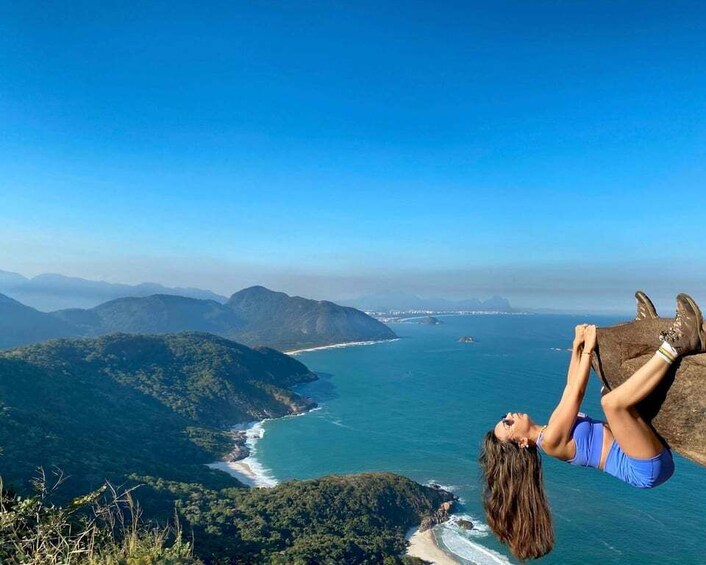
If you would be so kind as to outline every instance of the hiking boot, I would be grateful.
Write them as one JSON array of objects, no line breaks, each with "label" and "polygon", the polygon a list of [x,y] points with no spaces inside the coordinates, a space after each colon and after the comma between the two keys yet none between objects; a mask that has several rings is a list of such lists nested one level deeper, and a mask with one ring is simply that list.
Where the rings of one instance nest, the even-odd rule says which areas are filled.
[{"label": "hiking boot", "polygon": [[637,309],[636,320],[642,320],[655,319],[659,317],[654,306],[654,305],[647,295],[642,291],[639,290],[634,294],[637,302]]},{"label": "hiking boot", "polygon": [[680,356],[682,355],[694,352],[700,352],[705,350],[704,328],[704,321],[703,316],[696,302],[689,296],[685,294],[679,294],[677,297],[677,305],[675,321],[669,330],[660,333],[660,337],[662,341],[666,342],[674,348]]}]

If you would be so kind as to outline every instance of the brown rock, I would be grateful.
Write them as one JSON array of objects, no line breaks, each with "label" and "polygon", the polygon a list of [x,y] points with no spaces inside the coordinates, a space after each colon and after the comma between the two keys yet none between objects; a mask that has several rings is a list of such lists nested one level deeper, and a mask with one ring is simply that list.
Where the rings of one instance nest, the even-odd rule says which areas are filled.
[{"label": "brown rock", "polygon": [[[670,372],[653,393],[637,407],[644,419],[651,422],[653,426],[674,451],[699,464],[706,466],[706,366],[706,353],[684,356],[674,364]],[[593,368],[609,390],[615,388],[627,379],[652,356],[660,345],[659,332],[671,326],[673,319],[659,318],[654,320],[640,320],[605,328],[598,328],[596,353],[593,358]]]},{"label": "brown rock", "polygon": [[444,501],[433,514],[424,518],[421,523],[419,530],[422,532],[448,520],[454,504],[454,501],[456,497],[450,493],[447,493],[454,498],[454,500]]}]

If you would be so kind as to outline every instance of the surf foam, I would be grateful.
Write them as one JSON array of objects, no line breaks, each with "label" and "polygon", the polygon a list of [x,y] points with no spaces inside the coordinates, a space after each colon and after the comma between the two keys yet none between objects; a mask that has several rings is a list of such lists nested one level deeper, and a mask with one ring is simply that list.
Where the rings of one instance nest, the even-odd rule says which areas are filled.
[{"label": "surf foam", "polygon": [[[469,514],[456,514],[451,516],[450,520],[436,527],[435,534],[441,548],[451,554],[463,563],[479,565],[510,565],[511,561],[505,556],[481,544],[478,540],[489,536],[490,532],[488,526],[480,520]],[[464,529],[458,524],[458,520],[465,520],[473,523],[473,529],[469,530]]]},{"label": "surf foam", "polygon": [[[244,431],[246,439],[245,444],[248,449],[250,454],[243,459],[233,462],[218,462],[207,465],[211,468],[221,470],[234,476],[246,484],[260,488],[267,488],[276,486],[278,482],[274,477],[271,470],[265,467],[256,457],[256,445],[258,441],[264,437],[265,431],[263,425],[266,420],[236,425],[232,430],[235,431]],[[251,473],[238,469],[238,464],[246,465],[249,469]]]}]

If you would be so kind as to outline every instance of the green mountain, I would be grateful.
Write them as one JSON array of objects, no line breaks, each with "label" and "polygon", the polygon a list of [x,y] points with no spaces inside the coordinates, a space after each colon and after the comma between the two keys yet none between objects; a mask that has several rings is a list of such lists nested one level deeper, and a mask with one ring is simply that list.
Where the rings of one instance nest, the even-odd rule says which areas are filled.
[{"label": "green mountain", "polygon": [[77,328],[86,335],[94,336],[118,332],[159,334],[186,331],[196,331],[207,332],[232,338],[244,324],[233,310],[213,300],[203,300],[179,296],[158,294],[146,297],[132,297],[115,299],[90,309],[75,309],[61,310],[51,314],[56,317]]},{"label": "green mountain", "polygon": [[328,301],[318,301],[297,297],[291,297],[284,293],[272,291],[260,286],[256,286],[234,293],[226,304],[245,322],[244,328],[237,333],[237,340],[247,344],[263,343],[282,350],[327,345],[346,342],[391,339],[397,335],[388,327],[360,311],[353,308],[340,306]]},{"label": "green mountain", "polygon": [[185,333],[159,336],[117,334],[93,339],[57,340],[0,353],[0,445],[3,449],[0,471],[6,482],[19,482],[31,477],[39,465],[49,470],[55,465],[73,477],[67,489],[67,495],[95,488],[106,478],[120,482],[133,473],[148,474],[183,481],[196,481],[223,486],[237,482],[204,466],[230,451],[234,443],[226,427],[236,423],[302,412],[316,405],[290,391],[287,387],[316,378],[304,365],[284,354],[265,348],[255,350],[210,334]]},{"label": "green mountain", "polygon": [[215,562],[224,556],[228,557],[226,563],[301,564],[352,564],[361,565],[396,564],[406,562],[399,557],[406,551],[405,532],[411,527],[422,525],[428,527],[447,519],[455,497],[449,492],[420,485],[406,478],[388,473],[370,473],[358,475],[324,477],[320,479],[288,482],[271,489],[228,489],[212,490],[198,486],[145,480],[151,487],[171,492],[176,496],[179,513],[195,534],[195,554],[210,562]]},{"label": "green mountain", "polygon": [[[248,489],[228,475],[204,466],[231,450],[234,438],[226,429],[232,423],[302,412],[316,405],[288,388],[316,378],[303,364],[288,356],[268,348],[253,349],[204,332],[161,335],[111,335],[90,339],[62,339],[0,352],[0,474],[5,490],[2,504],[20,508],[10,492],[26,493],[37,468],[59,469],[68,477],[59,490],[59,503],[90,492],[107,479],[118,485],[144,484],[134,492],[149,519],[172,518],[175,504],[184,530],[193,535],[194,554],[206,563],[319,563],[402,564],[405,530],[422,522],[426,526],[448,518],[453,495],[391,474],[371,474],[288,482],[271,489]],[[28,534],[37,535],[49,527],[50,513],[23,524]],[[15,515],[0,508],[1,523],[16,524]],[[7,563],[18,563],[11,547],[2,547]],[[43,562],[39,548],[32,562]]]},{"label": "green mountain", "polygon": [[[328,301],[315,301],[271,291],[263,287],[252,287],[233,294],[225,305],[216,301],[161,294],[138,298],[119,298],[89,309],[70,309],[44,314],[3,296],[13,310],[0,325],[0,348],[39,342],[53,337],[80,336],[94,337],[119,332],[125,333],[156,334],[189,331],[210,332],[251,346],[262,345],[287,350],[357,341],[392,339],[396,337],[393,331],[382,323],[353,308],[340,306]],[[0,303],[0,313],[11,308]]]},{"label": "green mountain", "polygon": [[80,330],[65,321],[22,304],[0,293],[0,349],[42,341],[53,338],[75,336],[80,335]]}]

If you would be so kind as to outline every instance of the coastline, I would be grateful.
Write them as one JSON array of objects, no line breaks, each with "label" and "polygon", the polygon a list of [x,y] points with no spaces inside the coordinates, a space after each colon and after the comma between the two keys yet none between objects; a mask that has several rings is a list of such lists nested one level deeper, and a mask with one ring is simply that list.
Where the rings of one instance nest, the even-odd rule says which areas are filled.
[{"label": "coastline", "polygon": [[233,427],[231,431],[240,431],[245,432],[246,438],[245,445],[248,451],[248,455],[244,458],[233,461],[218,461],[213,463],[207,464],[208,468],[219,470],[229,474],[248,486],[258,488],[270,488],[277,485],[278,481],[271,476],[266,468],[261,465],[255,456],[257,450],[256,447],[257,442],[263,437],[265,432],[263,425],[266,420],[239,424]]},{"label": "coastline", "polygon": [[239,461],[229,462],[222,461],[222,462],[213,463],[206,465],[210,468],[225,472],[233,476],[243,483],[251,487],[267,488],[260,484],[261,478],[256,474],[244,459]]},{"label": "coastline", "polygon": [[351,342],[347,342],[316,347],[285,351],[282,353],[289,355],[295,355],[306,352],[316,351],[339,348],[358,346],[371,345],[382,343],[394,342],[400,339],[399,337],[396,338],[379,340],[375,340]]},{"label": "coastline", "polygon": [[[232,461],[219,461],[207,464],[209,468],[227,473],[234,477],[247,486],[255,488],[270,488],[277,485],[278,481],[270,475],[269,470],[262,466],[256,458],[256,443],[263,437],[265,432],[263,425],[269,418],[264,420],[237,424],[230,429],[235,432],[244,432],[246,437],[245,446],[248,454],[243,458]],[[400,337],[389,339],[348,342],[282,352],[291,356],[306,352],[357,346],[370,345],[400,340]],[[300,416],[318,408],[314,408],[299,414],[290,414],[282,417]]]},{"label": "coastline", "polygon": [[408,556],[420,558],[435,565],[459,565],[460,562],[454,559],[439,547],[431,529],[420,532],[418,528],[412,528],[407,534],[406,538],[409,544],[406,554]]}]

